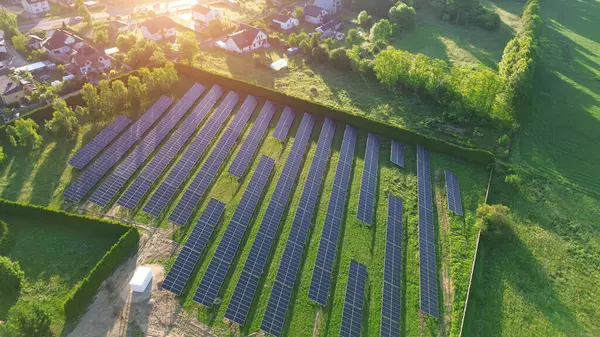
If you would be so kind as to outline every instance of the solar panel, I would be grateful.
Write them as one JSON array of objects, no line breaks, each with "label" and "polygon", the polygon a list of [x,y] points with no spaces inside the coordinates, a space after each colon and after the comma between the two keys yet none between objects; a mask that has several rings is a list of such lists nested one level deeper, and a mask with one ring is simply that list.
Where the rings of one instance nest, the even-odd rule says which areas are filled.
[{"label": "solar panel", "polygon": [[100,206],[105,207],[110,202],[123,186],[138,170],[177,124],[180,120],[202,94],[205,89],[202,85],[195,83],[188,91],[170,110],[154,129],[151,130],[126,158],[123,162],[121,162],[111,174],[109,178],[94,192],[90,198],[90,202]]},{"label": "solar panel", "polygon": [[460,190],[458,181],[458,177],[450,171],[445,170],[445,176],[447,197],[448,209],[452,211],[457,215],[464,216],[461,198],[460,194]]},{"label": "solar panel", "polygon": [[206,247],[211,236],[222,215],[225,208],[225,204],[215,199],[211,199],[189,237],[187,239],[182,249],[161,285],[161,289],[169,290],[179,296],[184,288],[196,265],[200,256]]},{"label": "solar panel", "polygon": [[[232,91],[228,93],[206,124],[198,134],[194,141],[190,144],[164,180],[151,197],[143,209],[143,211],[155,217],[159,217],[162,212],[203,155],[213,139],[221,128],[232,111],[239,101],[239,95]],[[212,108],[207,108],[208,112]]]},{"label": "solar panel", "polygon": [[169,220],[179,225],[183,226],[192,216],[195,208],[216,177],[219,170],[230,151],[231,151],[243,128],[246,124],[257,105],[256,99],[252,96],[248,96],[238,111],[231,124],[224,133],[192,182],[182,196],[177,205],[169,217]]},{"label": "solar panel", "polygon": [[331,277],[336,256],[340,229],[344,214],[346,205],[357,136],[356,130],[350,126],[346,125],[341,149],[328,206],[317,254],[316,264],[313,270],[311,283],[309,288],[308,297],[322,306],[326,306],[331,284]]},{"label": "solar panel", "polygon": [[[322,127],[317,146],[292,224],[290,232],[276,276],[275,283],[279,283],[278,288],[274,287],[269,298],[266,311],[261,324],[261,330],[275,336],[281,336],[282,328],[285,324],[285,319],[291,298],[291,292],[296,282],[298,272],[302,262],[302,257],[315,209],[329,157],[333,138],[335,131],[335,123],[327,117]],[[275,321],[276,317],[284,317],[284,322]]]},{"label": "solar panel", "polygon": [[357,218],[368,225],[372,225],[375,202],[375,196],[377,185],[378,164],[379,152],[379,139],[375,134],[369,133],[368,136],[362,176],[361,188],[359,198],[357,214]]},{"label": "solar panel", "polygon": [[223,93],[223,89],[219,86],[215,84],[188,116],[181,125],[153,158],[149,164],[144,168],[142,172],[133,182],[117,202],[117,204],[131,210],[135,209],[140,201],[173,161],[200,124],[207,116]]},{"label": "solar panel", "polygon": [[267,101],[263,107],[251,130],[231,164],[228,171],[232,175],[239,179],[243,176],[256,152],[271,120],[276,109],[276,105],[269,101]]},{"label": "solar panel", "polygon": [[101,131],[89,142],[83,147],[69,160],[68,164],[78,169],[82,169],[122,132],[132,121],[128,118],[122,115],[120,115]]},{"label": "solar panel", "polygon": [[234,292],[224,317],[241,325],[244,324],[257,289],[257,284],[256,280],[260,280],[265,270],[268,259],[270,255],[274,240],[291,195],[292,189],[302,166],[314,124],[314,120],[310,114],[305,113],[299,127],[290,151],[263,218],[247,259],[244,265],[240,279],[236,285]]},{"label": "solar panel", "polygon": [[171,98],[162,95],[143,115],[114,142],[110,146],[104,153],[81,174],[63,193],[63,197],[68,200],[74,202],[80,202],[83,198],[96,184],[129,150],[150,128],[156,121],[167,109],[173,102]]},{"label": "solar panel", "polygon": [[291,108],[286,106],[283,111],[272,135],[277,139],[284,142],[287,137],[290,128],[293,122],[295,117],[295,111]]},{"label": "solar panel", "polygon": [[209,308],[214,304],[218,296],[223,283],[240,246],[263,193],[275,164],[274,160],[263,155],[247,187],[219,244],[199,285],[193,298],[194,301]]},{"label": "solar panel", "polygon": [[384,267],[384,277],[380,337],[400,337],[401,304],[402,248],[402,235],[403,227],[402,223],[403,211],[403,201],[389,193],[388,198],[388,211]]},{"label": "solar panel", "polygon": [[420,306],[422,311],[434,317],[438,318],[439,314],[438,303],[438,296],[437,273],[435,246],[435,237],[433,207],[433,201],[431,183],[430,158],[428,150],[422,146],[418,144],[417,151],[418,200],[419,255],[420,261]]},{"label": "solar panel", "polygon": [[391,145],[391,150],[390,161],[395,164],[403,168],[404,166],[404,144],[400,143],[396,140],[392,140]]},{"label": "solar panel", "polygon": [[341,326],[340,337],[360,337],[361,333],[362,325],[363,309],[366,285],[367,273],[366,266],[354,260],[351,260],[348,275],[348,281],[346,285],[344,304],[342,315],[342,322]]}]

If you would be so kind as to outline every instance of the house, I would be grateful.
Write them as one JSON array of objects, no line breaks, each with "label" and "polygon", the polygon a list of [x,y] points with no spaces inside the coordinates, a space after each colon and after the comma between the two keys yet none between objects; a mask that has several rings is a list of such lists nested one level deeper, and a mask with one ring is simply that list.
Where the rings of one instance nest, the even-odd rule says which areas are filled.
[{"label": "house", "polygon": [[57,29],[52,36],[43,41],[42,46],[47,50],[49,54],[60,55],[67,55],[74,51],[78,50],[84,46],[84,41],[79,37],[71,33],[61,29]]},{"label": "house", "polygon": [[331,20],[325,24],[316,28],[315,31],[323,34],[327,32],[337,31],[341,26],[341,22],[337,20]]},{"label": "house", "polygon": [[341,8],[342,7],[341,2],[341,0],[314,0],[313,4],[319,7],[327,10],[330,14],[334,14],[338,12]]},{"label": "house", "polygon": [[298,26],[299,24],[299,20],[291,16],[288,16],[280,14],[275,14],[272,20],[272,22],[282,30],[286,31],[294,28]]},{"label": "house", "polygon": [[97,73],[103,72],[111,67],[111,60],[103,51],[99,51],[93,47],[85,45],[86,46],[78,50],[73,56],[71,60],[71,65],[68,70],[75,70],[74,73],[83,75],[96,72]]},{"label": "house", "polygon": [[192,7],[192,17],[194,21],[198,21],[207,24],[212,21],[218,18],[222,18],[222,12],[220,9],[212,8],[201,4],[197,4]]},{"label": "house", "polygon": [[43,44],[44,40],[41,38],[35,35],[28,35],[28,48],[31,50],[35,50],[43,48]]},{"label": "house", "polygon": [[108,21],[108,26],[111,31],[116,35],[120,33],[128,32],[129,31],[133,31],[137,28],[135,24],[128,24],[122,21],[118,20],[114,20],[109,22]]},{"label": "house", "polygon": [[153,41],[168,40],[175,40],[176,32],[176,25],[174,21],[167,16],[158,16],[149,19],[145,21],[140,25],[143,37],[149,39]]},{"label": "house", "polygon": [[12,79],[7,75],[2,75],[0,78],[0,100],[3,104],[8,105],[18,103],[25,97],[23,85],[18,81]]},{"label": "house", "polygon": [[5,44],[4,35],[4,31],[2,30],[0,30],[0,46],[6,45]]},{"label": "house", "polygon": [[238,31],[232,34],[229,34],[228,38],[225,43],[226,49],[233,52],[240,54],[246,53],[262,47],[267,40],[267,34],[259,29],[260,28],[244,24],[240,24]]},{"label": "house", "polygon": [[8,50],[7,52],[6,46],[0,46],[0,60],[2,60],[7,59],[9,55],[8,54]]},{"label": "house", "polygon": [[321,24],[324,22],[323,19],[327,14],[328,16],[328,12],[326,9],[310,4],[306,4],[304,10],[304,18],[306,22],[314,24]]},{"label": "house", "polygon": [[22,0],[22,4],[25,11],[34,14],[47,12],[51,9],[47,0]]}]

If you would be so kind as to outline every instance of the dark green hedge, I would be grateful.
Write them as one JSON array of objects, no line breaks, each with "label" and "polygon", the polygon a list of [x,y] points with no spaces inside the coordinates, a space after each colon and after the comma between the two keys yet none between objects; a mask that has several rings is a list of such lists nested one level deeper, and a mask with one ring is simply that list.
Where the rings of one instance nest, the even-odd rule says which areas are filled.
[{"label": "dark green hedge", "polygon": [[139,239],[139,232],[134,228],[130,228],[108,252],[104,256],[85,279],[72,291],[69,297],[64,304],[64,308],[66,319],[71,320],[81,316],[84,312],[85,308],[91,301],[94,297],[99,286],[117,267],[120,263],[136,249]]},{"label": "dark green hedge", "polygon": [[0,220],[0,255],[8,255],[8,253],[12,239],[10,229],[6,223]]},{"label": "dark green hedge", "polygon": [[421,144],[433,151],[450,154],[469,161],[482,164],[493,163],[494,155],[488,151],[462,147],[437,138],[426,136],[417,132],[386,123],[373,120],[367,117],[328,107],[321,104],[311,102],[252,83],[247,82],[189,66],[177,62],[175,66],[180,74],[184,74],[198,80],[218,84],[230,89],[265,98],[294,108],[299,111],[305,111],[325,117],[330,117],[339,121],[354,125],[360,128],[409,143]]}]

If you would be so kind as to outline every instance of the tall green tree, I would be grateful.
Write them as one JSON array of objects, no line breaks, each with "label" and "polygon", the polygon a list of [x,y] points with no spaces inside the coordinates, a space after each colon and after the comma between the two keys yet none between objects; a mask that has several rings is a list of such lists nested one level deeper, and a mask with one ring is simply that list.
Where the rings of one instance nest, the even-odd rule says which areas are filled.
[{"label": "tall green tree", "polygon": [[370,40],[374,43],[380,41],[387,42],[392,37],[393,31],[393,27],[391,23],[386,19],[381,19],[371,28],[370,35]]},{"label": "tall green tree", "polygon": [[14,121],[13,125],[7,126],[6,131],[10,143],[15,147],[22,147],[37,148],[42,145],[43,140],[42,136],[38,134],[39,125],[32,119],[26,118],[22,118]]},{"label": "tall green tree", "polygon": [[11,308],[8,313],[7,325],[7,329],[12,337],[52,337],[51,324],[52,322],[51,317],[45,309],[35,302],[31,301],[19,301],[16,305]]},{"label": "tall green tree", "polygon": [[89,113],[92,117],[96,119],[100,119],[103,115],[100,104],[98,92],[96,86],[89,83],[83,85],[81,93]]},{"label": "tall green tree", "polygon": [[52,105],[54,110],[52,119],[45,122],[45,126],[46,130],[55,135],[65,136],[71,138],[77,135],[80,124],[76,114],[71,107],[68,106],[65,100],[61,99],[56,99]]},{"label": "tall green tree", "polygon": [[19,33],[17,19],[17,15],[3,6],[0,10],[0,30],[2,30],[9,35],[4,38],[10,38],[14,35],[20,34]]},{"label": "tall green tree", "polygon": [[118,113],[121,111],[123,111],[129,107],[129,98],[128,89],[125,85],[121,80],[116,80],[111,83],[112,97],[113,113]]},{"label": "tall green tree", "polygon": [[5,157],[4,150],[2,146],[0,146],[0,164],[4,159]]},{"label": "tall green tree", "polygon": [[139,114],[140,110],[144,103],[147,99],[147,93],[148,91],[147,84],[142,82],[139,77],[135,76],[130,76],[128,79],[128,86],[129,104],[134,115]]},{"label": "tall green tree", "polygon": [[401,29],[413,28],[415,25],[416,13],[413,7],[408,7],[405,3],[399,2],[396,6],[392,7],[389,12],[389,18],[391,22]]},{"label": "tall green tree", "polygon": [[198,54],[199,50],[198,44],[196,40],[195,33],[190,31],[177,35],[177,39],[180,46],[180,51],[183,58],[189,63],[191,63],[196,55]]}]

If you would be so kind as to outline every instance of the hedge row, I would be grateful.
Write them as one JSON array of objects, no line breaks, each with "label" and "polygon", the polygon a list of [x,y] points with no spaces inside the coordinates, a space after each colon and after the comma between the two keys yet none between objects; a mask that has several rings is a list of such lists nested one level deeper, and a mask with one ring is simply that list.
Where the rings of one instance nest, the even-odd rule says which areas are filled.
[{"label": "hedge row", "polygon": [[10,229],[6,223],[0,220],[0,255],[8,255],[9,250],[12,239]]},{"label": "hedge row", "polygon": [[85,279],[73,290],[64,304],[64,311],[67,320],[71,320],[81,316],[87,306],[95,296],[97,290],[103,281],[112,274],[119,264],[137,248],[139,237],[139,232],[134,228],[130,228],[108,252],[103,257]]},{"label": "hedge row", "polygon": [[332,108],[316,103],[308,101],[252,83],[232,78],[176,62],[175,67],[180,74],[184,74],[200,81],[209,82],[221,85],[230,89],[265,98],[294,108],[298,111],[307,111],[323,117],[330,117],[336,120],[356,126],[382,135],[409,143],[421,144],[436,152],[446,153],[469,161],[481,164],[488,164],[494,162],[494,155],[486,150],[461,147],[438,138],[427,136],[411,130],[387,123],[373,120],[364,116]]}]

